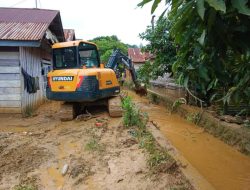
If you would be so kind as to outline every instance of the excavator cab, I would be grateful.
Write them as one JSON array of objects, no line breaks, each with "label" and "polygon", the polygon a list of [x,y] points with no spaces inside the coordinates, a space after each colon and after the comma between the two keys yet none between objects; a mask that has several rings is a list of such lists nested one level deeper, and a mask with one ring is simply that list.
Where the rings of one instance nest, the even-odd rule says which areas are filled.
[{"label": "excavator cab", "polygon": [[66,42],[64,47],[59,47],[57,46],[53,47],[53,53],[52,51],[53,57],[53,68],[54,70],[63,69],[72,69],[85,67],[88,68],[99,68],[100,66],[100,60],[98,52],[96,45],[89,43],[84,42],[80,42],[77,44],[75,43],[76,46],[66,46],[67,42]]},{"label": "excavator cab", "polygon": [[95,102],[95,101],[117,95],[120,91],[120,87],[114,72],[113,70],[101,67],[99,55],[97,47],[94,43],[89,42],[81,40],[76,41],[72,41],[68,42],[57,43],[52,46],[53,66],[53,70],[48,73],[48,84],[46,90],[46,95],[48,99],[53,100],[77,103]]}]

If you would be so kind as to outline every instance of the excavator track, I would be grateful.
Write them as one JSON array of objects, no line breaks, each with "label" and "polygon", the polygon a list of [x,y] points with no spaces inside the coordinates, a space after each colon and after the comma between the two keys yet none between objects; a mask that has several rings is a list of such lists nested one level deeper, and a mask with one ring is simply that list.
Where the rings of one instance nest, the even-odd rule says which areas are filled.
[{"label": "excavator track", "polygon": [[[81,114],[81,105],[78,103],[72,103],[64,102],[61,104],[59,116],[61,121],[70,121],[74,119],[79,115]],[[112,97],[108,99],[108,107],[109,115],[112,117],[121,117],[123,113],[121,98],[120,96],[115,96],[117,97]],[[103,101],[98,102],[93,103],[97,105],[99,104],[100,105],[105,105]]]},{"label": "excavator track", "polygon": [[60,116],[59,116],[61,121],[70,121],[76,118],[80,113],[80,105],[76,103],[72,103],[64,102],[61,104],[60,111]]},{"label": "excavator track", "polygon": [[121,117],[123,113],[121,98],[120,96],[115,96],[117,97],[112,97],[108,99],[108,107],[109,115],[112,117]]}]

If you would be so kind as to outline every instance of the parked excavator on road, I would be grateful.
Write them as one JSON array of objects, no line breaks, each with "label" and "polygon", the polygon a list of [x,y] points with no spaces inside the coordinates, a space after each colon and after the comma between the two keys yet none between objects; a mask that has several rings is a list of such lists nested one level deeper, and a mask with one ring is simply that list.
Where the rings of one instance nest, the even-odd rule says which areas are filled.
[{"label": "parked excavator on road", "polygon": [[118,50],[115,50],[111,56],[105,68],[103,64],[100,63],[99,53],[96,45],[93,43],[81,40],[75,41],[57,43],[52,46],[53,64],[53,70],[48,73],[48,79],[46,91],[46,95],[48,99],[53,100],[66,102],[62,111],[62,118],[72,119],[79,115],[89,105],[103,104],[108,106],[110,116],[117,117],[122,115],[121,101],[119,96],[120,90],[118,79],[119,74],[118,69],[118,64],[123,64],[130,72],[136,89],[143,90],[140,86],[136,79],[136,74],[132,63],[130,59]]}]

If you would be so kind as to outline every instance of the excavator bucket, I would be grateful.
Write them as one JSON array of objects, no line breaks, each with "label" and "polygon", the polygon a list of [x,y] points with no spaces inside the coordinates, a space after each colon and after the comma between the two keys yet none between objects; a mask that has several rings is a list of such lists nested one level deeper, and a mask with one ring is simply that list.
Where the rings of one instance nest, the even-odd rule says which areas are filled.
[{"label": "excavator bucket", "polygon": [[147,95],[147,91],[146,87],[140,86],[137,87],[136,86],[134,90],[136,93],[137,94],[141,96],[143,96]]}]

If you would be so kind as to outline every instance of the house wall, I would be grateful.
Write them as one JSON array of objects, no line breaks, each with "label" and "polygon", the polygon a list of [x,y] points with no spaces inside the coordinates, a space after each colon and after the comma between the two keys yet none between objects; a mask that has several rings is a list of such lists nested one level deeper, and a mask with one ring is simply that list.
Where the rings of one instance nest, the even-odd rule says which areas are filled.
[{"label": "house wall", "polygon": [[41,55],[42,57],[42,52],[40,48],[24,47],[20,47],[20,66],[30,75],[34,77],[39,77],[39,84],[40,90],[39,90],[35,93],[28,93],[27,90],[24,90],[24,79],[22,75],[21,80],[21,87],[22,91],[21,96],[21,105],[22,113],[25,114],[33,110],[43,102],[45,97],[44,94],[45,92],[43,88],[44,84],[44,79],[42,75],[42,63],[41,65],[42,60]]},{"label": "house wall", "polygon": [[19,60],[19,51],[17,47],[0,47],[0,113],[21,113],[21,88]]}]

